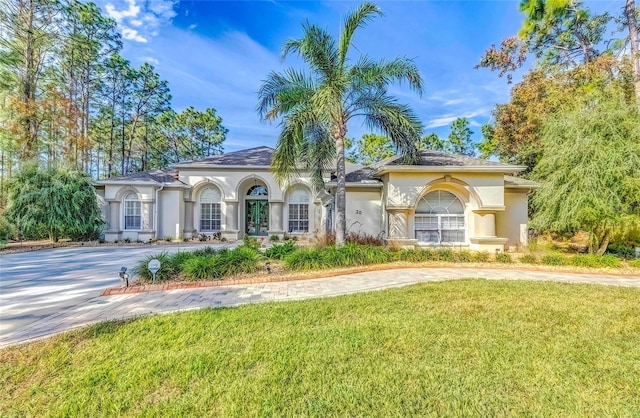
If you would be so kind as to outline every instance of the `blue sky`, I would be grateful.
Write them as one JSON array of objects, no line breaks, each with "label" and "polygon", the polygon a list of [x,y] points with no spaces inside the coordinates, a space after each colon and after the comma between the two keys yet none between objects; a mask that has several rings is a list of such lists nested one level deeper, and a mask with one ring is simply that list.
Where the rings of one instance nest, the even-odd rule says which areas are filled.
[{"label": "blue sky", "polygon": [[[336,35],[345,16],[361,2],[353,1],[312,1],[242,0],[230,1],[110,0],[97,2],[107,14],[116,20],[124,39],[124,56],[137,66],[147,61],[154,66],[162,78],[169,81],[174,109],[179,111],[191,105],[198,109],[215,108],[229,131],[224,146],[226,152],[262,145],[274,146],[278,136],[278,124],[261,122],[255,110],[259,86],[271,70],[278,71],[290,66],[300,67],[296,58],[287,58],[283,63],[280,57],[281,46],[287,39],[301,36],[301,24],[306,20],[321,26]],[[423,122],[426,133],[435,132],[442,136],[448,135],[450,123],[459,116],[470,119],[475,139],[481,140],[480,126],[491,121],[491,112],[495,104],[508,101],[510,86],[494,72],[473,69],[486,48],[517,32],[522,20],[515,1],[402,1],[388,0],[376,2],[385,14],[357,32],[352,49],[352,57],[364,54],[378,58],[409,57],[414,59],[425,81],[426,90],[421,97],[404,86],[394,86],[392,91],[402,102],[410,104]],[[349,128],[348,136],[358,138],[368,131],[356,121]]]}]

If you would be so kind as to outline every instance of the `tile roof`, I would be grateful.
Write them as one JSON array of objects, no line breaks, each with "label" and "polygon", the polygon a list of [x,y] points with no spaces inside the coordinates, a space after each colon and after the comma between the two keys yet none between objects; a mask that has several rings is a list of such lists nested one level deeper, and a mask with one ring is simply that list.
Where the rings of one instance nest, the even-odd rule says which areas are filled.
[{"label": "tile roof", "polygon": [[511,176],[505,175],[505,186],[509,186],[526,187],[536,188],[540,186],[540,184],[534,181],[529,180],[522,178]]},{"label": "tile roof", "polygon": [[132,173],[124,176],[113,177],[101,180],[98,182],[111,181],[148,181],[160,183],[168,183],[185,184],[178,180],[178,171],[174,169],[167,169],[163,170],[153,170],[149,171]]},{"label": "tile roof", "polygon": [[173,164],[177,167],[184,167],[209,165],[216,166],[241,166],[264,167],[270,167],[274,149],[266,146],[262,146],[254,148],[232,152],[208,157],[197,160],[190,161]]},{"label": "tile roof", "polygon": [[[459,154],[452,154],[440,151],[426,150],[421,152],[420,161],[417,165],[435,167],[443,166],[476,167],[480,166],[485,167],[510,167],[511,165],[479,158],[470,157]],[[385,166],[403,165],[402,160],[400,156],[394,156],[387,160],[381,162],[378,166]]]}]

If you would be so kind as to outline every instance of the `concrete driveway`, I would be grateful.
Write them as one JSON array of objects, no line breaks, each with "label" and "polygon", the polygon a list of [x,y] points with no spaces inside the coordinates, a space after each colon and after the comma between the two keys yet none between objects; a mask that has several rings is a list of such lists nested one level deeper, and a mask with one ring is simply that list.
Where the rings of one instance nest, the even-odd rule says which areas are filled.
[{"label": "concrete driveway", "polygon": [[121,285],[118,273],[123,265],[132,269],[138,261],[150,255],[166,251],[171,253],[184,250],[193,250],[207,246],[220,247],[238,245],[234,244],[140,246],[119,247],[80,247],[51,249],[13,254],[0,255],[0,337],[48,316],[77,305],[83,304],[98,296],[103,289]]}]

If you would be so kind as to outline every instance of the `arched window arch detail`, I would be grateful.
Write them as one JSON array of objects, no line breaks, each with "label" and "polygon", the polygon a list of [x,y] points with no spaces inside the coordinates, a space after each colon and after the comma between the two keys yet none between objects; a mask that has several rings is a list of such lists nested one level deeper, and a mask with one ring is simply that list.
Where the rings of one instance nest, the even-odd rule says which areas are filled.
[{"label": "arched window arch detail", "polygon": [[201,192],[199,200],[200,208],[200,231],[205,232],[216,232],[221,230],[221,193],[216,187],[207,187]]},{"label": "arched window arch detail", "polygon": [[309,232],[309,206],[310,196],[308,192],[301,188],[294,188],[289,192],[287,201],[288,205],[288,232]]},{"label": "arched window arch detail", "polygon": [[425,195],[416,205],[415,220],[415,236],[418,241],[432,244],[459,243],[465,243],[465,233],[466,229],[464,211],[464,205],[460,199],[452,193],[444,190],[436,190]]},{"label": "arched window arch detail", "polygon": [[256,197],[268,197],[268,191],[265,186],[259,185],[255,185],[251,187],[250,187],[247,193],[247,196]]},{"label": "arched window arch detail", "polygon": [[132,192],[126,194],[123,200],[124,202],[124,230],[140,230],[142,222],[141,203],[136,193]]}]

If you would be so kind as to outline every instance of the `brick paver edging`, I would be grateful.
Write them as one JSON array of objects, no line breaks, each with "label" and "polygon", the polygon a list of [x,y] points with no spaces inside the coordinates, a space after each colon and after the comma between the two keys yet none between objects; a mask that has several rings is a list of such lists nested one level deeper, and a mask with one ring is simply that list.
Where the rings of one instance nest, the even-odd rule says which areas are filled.
[{"label": "brick paver edging", "polygon": [[[422,265],[371,265],[358,268],[324,271],[317,271],[307,275],[279,276],[276,272],[271,276],[247,279],[226,279],[211,281],[179,282],[138,286],[108,288],[102,291],[100,296],[110,296],[182,289],[191,289],[207,287],[216,287],[234,285],[240,285],[285,282],[324,278],[361,273],[372,271],[380,271],[400,269],[446,269],[454,268],[464,270],[476,270],[479,266],[433,265],[428,266]],[[500,267],[490,266],[492,267],[481,266],[484,270],[507,270],[517,272],[541,272],[598,276],[604,274],[611,276],[628,277],[633,278],[639,276],[632,273],[580,271],[561,269],[523,268],[511,268],[505,265]]]}]

